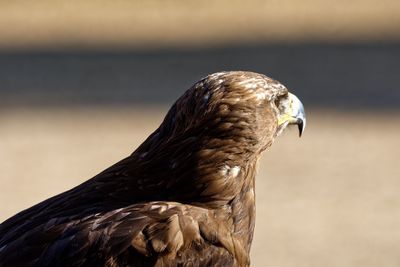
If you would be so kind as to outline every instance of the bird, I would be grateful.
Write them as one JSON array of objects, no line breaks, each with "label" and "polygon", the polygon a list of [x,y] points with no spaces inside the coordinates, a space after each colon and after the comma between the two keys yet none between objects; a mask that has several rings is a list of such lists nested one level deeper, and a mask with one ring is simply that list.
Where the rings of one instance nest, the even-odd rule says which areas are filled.
[{"label": "bird", "polygon": [[262,74],[245,71],[224,71],[208,75],[191,86],[172,106],[159,127],[130,155],[80,185],[46,200],[17,214],[0,224],[0,266],[213,266],[250,266],[249,256],[255,225],[255,177],[260,156],[289,125],[297,125],[300,137],[305,129],[306,119],[303,103],[281,83]]}]

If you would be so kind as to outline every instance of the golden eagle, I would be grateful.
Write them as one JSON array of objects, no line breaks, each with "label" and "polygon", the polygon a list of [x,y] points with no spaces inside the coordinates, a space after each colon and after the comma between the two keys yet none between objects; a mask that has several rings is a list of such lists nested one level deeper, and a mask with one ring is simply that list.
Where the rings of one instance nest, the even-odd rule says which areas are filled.
[{"label": "golden eagle", "polygon": [[212,74],[197,82],[176,101],[157,130],[148,137],[131,155],[75,188],[46,200],[13,216],[0,225],[0,266],[250,266],[249,253],[253,235],[255,219],[255,201],[254,188],[256,168],[260,155],[289,124],[297,124],[301,135],[306,123],[303,106],[300,101],[279,82],[260,74],[249,72],[233,71]]}]

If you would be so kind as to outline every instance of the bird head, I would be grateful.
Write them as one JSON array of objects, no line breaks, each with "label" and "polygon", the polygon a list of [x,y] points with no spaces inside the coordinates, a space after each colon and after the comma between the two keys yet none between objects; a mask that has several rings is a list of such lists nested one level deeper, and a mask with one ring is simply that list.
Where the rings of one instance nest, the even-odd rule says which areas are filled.
[{"label": "bird head", "polygon": [[204,137],[210,139],[214,138],[218,139],[245,140],[251,142],[253,138],[258,143],[271,144],[271,140],[280,135],[288,125],[297,125],[301,137],[306,125],[306,119],[303,105],[300,100],[279,82],[264,75],[252,72],[234,71],[215,73],[207,76],[196,83],[179,98],[171,108],[159,130],[159,136],[163,136],[165,140],[171,140],[183,135],[184,139],[189,135],[199,138]]},{"label": "bird head", "polygon": [[277,136],[281,133],[287,125],[291,125],[293,124],[298,126],[299,134],[300,138],[305,129],[306,123],[306,118],[304,109],[303,105],[296,95],[288,93],[283,95],[276,98],[274,103],[278,111],[278,127]]}]

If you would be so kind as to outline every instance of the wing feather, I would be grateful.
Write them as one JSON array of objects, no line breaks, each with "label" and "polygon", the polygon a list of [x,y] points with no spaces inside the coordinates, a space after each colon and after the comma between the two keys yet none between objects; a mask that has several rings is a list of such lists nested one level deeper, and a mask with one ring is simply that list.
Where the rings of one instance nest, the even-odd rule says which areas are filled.
[{"label": "wing feather", "polygon": [[[235,254],[233,239],[227,240],[228,228],[209,218],[216,216],[207,209],[170,202],[154,202],[145,204],[138,204],[101,214],[97,214],[80,220],[64,223],[62,219],[54,219],[44,224],[39,226],[13,241],[5,247],[0,255],[0,266],[6,266],[10,263],[23,262],[28,265],[35,266],[78,266],[87,265],[92,266],[98,264],[103,265],[107,262],[116,266],[123,266],[127,264],[131,266],[145,266],[152,262],[166,266],[175,266],[179,263],[183,265],[191,263],[187,266],[206,266],[217,260],[215,259],[222,256],[229,262],[234,262]],[[27,248],[18,253],[14,250],[21,247]]]}]

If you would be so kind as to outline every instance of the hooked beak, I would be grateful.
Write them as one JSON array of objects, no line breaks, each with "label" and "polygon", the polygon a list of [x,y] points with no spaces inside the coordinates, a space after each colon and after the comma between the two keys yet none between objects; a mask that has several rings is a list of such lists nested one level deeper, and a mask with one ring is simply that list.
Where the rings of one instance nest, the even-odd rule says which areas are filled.
[{"label": "hooked beak", "polygon": [[278,124],[280,125],[284,123],[286,123],[290,125],[292,124],[296,124],[298,125],[299,133],[299,137],[301,137],[303,132],[304,132],[306,124],[306,117],[303,104],[301,102],[294,94],[289,93],[289,111],[280,118]]}]

